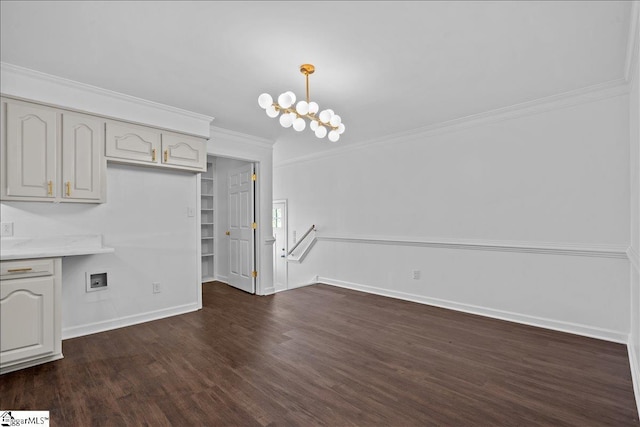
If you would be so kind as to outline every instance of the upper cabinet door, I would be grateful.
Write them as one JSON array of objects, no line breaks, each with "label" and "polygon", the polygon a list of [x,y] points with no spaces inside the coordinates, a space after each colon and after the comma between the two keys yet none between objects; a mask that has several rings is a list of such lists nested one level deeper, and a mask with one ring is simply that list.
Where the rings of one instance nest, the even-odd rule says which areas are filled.
[{"label": "upper cabinet door", "polygon": [[7,185],[6,192],[8,196],[45,197],[54,198],[56,191],[56,137],[57,115],[54,110],[44,107],[8,102],[7,107],[7,158],[12,160],[7,162]]},{"label": "upper cabinet door", "polygon": [[62,197],[69,199],[81,199],[100,200],[103,193],[102,171],[104,160],[103,154],[104,138],[104,121],[91,116],[68,113],[64,113],[62,117]]},{"label": "upper cabinet door", "polygon": [[206,147],[206,142],[201,139],[176,134],[162,133],[162,164],[169,165],[192,168],[201,171],[206,171],[206,160],[207,156]]},{"label": "upper cabinet door", "polygon": [[107,157],[116,159],[131,160],[139,162],[151,163],[155,164],[159,163],[160,153],[160,132],[149,128],[145,128],[132,125],[113,123],[109,122],[106,126],[106,148],[105,153]]}]

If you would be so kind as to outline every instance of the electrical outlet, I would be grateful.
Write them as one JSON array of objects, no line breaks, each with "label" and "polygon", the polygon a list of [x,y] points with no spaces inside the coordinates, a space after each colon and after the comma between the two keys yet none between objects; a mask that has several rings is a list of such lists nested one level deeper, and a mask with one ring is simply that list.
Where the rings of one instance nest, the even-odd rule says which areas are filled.
[{"label": "electrical outlet", "polygon": [[1,231],[0,235],[3,237],[9,237],[13,236],[13,222],[2,222],[1,224],[0,231]]},{"label": "electrical outlet", "polygon": [[195,215],[195,209],[192,207],[187,207],[187,216],[190,217],[194,217]]},{"label": "electrical outlet", "polygon": [[154,282],[153,284],[152,282],[153,289],[153,293],[160,293],[161,291],[161,287],[159,282]]},{"label": "electrical outlet", "polygon": [[412,276],[414,280],[416,280],[420,279],[420,270],[413,270],[412,272]]}]

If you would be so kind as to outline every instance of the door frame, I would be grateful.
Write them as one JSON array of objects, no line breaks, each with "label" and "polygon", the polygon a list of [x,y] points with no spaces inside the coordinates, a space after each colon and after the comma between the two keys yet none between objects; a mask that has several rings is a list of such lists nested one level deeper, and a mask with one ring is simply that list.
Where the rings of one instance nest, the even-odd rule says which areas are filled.
[{"label": "door frame", "polygon": [[[288,254],[289,241],[288,224],[288,199],[280,199],[276,200],[273,200],[272,205],[278,203],[284,203],[284,217],[286,220],[284,224],[285,244],[285,253]],[[285,289],[283,290],[288,290],[288,265],[287,256],[285,259],[285,268],[284,272],[285,282]],[[278,250],[274,242],[274,252],[273,250],[274,263],[276,262],[278,254]],[[275,288],[276,282],[276,272],[274,267],[274,277],[273,282]]]}]

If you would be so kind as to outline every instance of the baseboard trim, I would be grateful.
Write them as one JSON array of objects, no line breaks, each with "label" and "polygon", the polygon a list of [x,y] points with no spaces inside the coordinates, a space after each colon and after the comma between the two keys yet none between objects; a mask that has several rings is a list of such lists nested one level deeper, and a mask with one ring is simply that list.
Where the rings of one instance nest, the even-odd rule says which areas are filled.
[{"label": "baseboard trim", "polygon": [[39,365],[42,364],[52,362],[58,360],[63,359],[63,353],[57,353],[52,355],[51,355],[32,360],[0,367],[0,375]]},{"label": "baseboard trim", "polygon": [[590,326],[526,315],[467,304],[401,292],[324,277],[318,277],[318,282],[325,284],[403,300],[410,301],[433,306],[512,322],[594,338],[618,343],[627,344],[628,340],[628,334],[611,330],[596,328]]},{"label": "baseboard trim", "polygon": [[275,286],[271,286],[266,288],[262,294],[259,295],[265,296],[270,295],[276,293]]},{"label": "baseboard trim", "polygon": [[635,352],[633,345],[631,343],[631,339],[629,339],[629,343],[627,346],[630,364],[631,374],[635,397],[639,418],[640,420],[640,360],[638,359],[639,355]]},{"label": "baseboard trim", "polygon": [[63,328],[62,335],[63,340],[92,334],[134,325],[164,318],[196,311],[199,309],[197,303],[192,303],[174,307],[128,316],[106,321],[98,322],[67,328]]}]

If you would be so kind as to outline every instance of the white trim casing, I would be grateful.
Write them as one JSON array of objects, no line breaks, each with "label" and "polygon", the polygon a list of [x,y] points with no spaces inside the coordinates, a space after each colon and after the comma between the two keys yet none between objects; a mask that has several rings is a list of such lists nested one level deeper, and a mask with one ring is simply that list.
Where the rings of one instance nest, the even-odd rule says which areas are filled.
[{"label": "white trim casing", "polygon": [[635,78],[635,68],[638,67],[638,46],[640,43],[638,28],[640,17],[640,1],[636,0],[631,2],[631,9],[629,31],[627,41],[626,55],[625,59],[624,76],[625,80],[630,87]]},{"label": "white trim casing", "polygon": [[633,267],[637,270],[636,271],[640,272],[640,255],[634,248],[630,247],[626,250],[626,255],[630,262],[632,267]]}]

